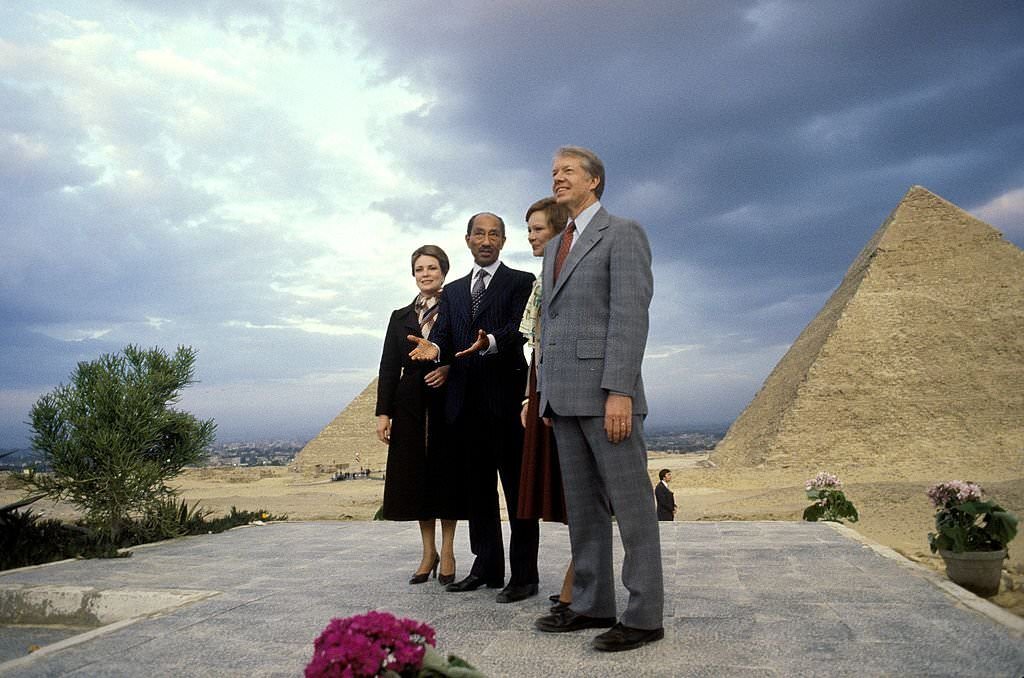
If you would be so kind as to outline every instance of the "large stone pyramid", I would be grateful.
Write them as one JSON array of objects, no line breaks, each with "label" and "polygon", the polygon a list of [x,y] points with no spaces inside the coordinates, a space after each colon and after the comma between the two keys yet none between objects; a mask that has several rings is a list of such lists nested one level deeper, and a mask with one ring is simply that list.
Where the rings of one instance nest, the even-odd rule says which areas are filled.
[{"label": "large stone pyramid", "polygon": [[386,465],[387,447],[376,439],[376,419],[374,415],[376,400],[377,382],[376,378],[357,396],[313,439],[298,453],[292,463],[293,469],[307,475],[332,474],[337,471],[350,472],[365,468],[375,471],[383,470]]},{"label": "large stone pyramid", "polygon": [[720,467],[754,467],[841,471],[863,477],[903,479],[922,475],[922,469],[941,466],[943,479],[970,474],[976,460],[1018,476],[1024,469],[1024,251],[1002,238],[998,231],[920,186],[913,186],[863,249],[828,302],[792,345],[711,456]]}]

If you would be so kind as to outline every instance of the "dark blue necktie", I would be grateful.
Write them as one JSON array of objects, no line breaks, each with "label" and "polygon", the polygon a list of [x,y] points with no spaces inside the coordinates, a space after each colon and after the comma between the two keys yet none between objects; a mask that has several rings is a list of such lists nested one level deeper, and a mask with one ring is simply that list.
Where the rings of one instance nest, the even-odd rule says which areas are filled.
[{"label": "dark blue necktie", "polygon": [[480,269],[479,271],[471,293],[472,301],[472,316],[475,320],[481,300],[486,288],[485,285],[485,279],[488,273],[485,269]]}]

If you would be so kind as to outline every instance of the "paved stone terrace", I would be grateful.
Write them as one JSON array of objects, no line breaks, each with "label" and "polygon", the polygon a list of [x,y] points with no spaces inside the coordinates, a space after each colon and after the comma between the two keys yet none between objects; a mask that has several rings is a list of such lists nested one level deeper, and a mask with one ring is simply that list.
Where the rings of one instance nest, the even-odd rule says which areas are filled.
[{"label": "paved stone terrace", "polygon": [[[436,628],[439,650],[465,658],[490,676],[909,676],[1024,676],[1024,625],[1021,621],[883,548],[869,544],[847,529],[818,523],[724,522],[660,523],[666,579],[666,640],[631,652],[604,654],[589,648],[595,631],[550,635],[533,630],[533,620],[547,610],[546,594],[556,591],[569,556],[567,529],[561,525],[542,524],[541,595],[516,604],[496,605],[492,589],[449,595],[434,581],[414,587],[405,583],[418,561],[419,537],[414,523],[303,522],[239,528],[223,534],[191,537],[135,549],[132,558],[65,562],[0,574],[0,586],[69,585],[132,590],[189,589],[221,591],[212,598],[110,630],[70,638],[30,656],[0,665],[2,676],[299,676],[312,653],[312,641],[331,618],[380,609],[427,622]],[[456,542],[460,578],[470,563],[466,529],[460,525]]]}]

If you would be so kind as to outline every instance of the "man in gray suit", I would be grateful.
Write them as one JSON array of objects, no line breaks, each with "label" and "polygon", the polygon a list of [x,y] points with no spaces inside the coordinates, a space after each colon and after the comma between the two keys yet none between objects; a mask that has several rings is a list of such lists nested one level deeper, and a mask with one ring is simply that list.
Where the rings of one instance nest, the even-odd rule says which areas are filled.
[{"label": "man in gray suit", "polygon": [[[557,150],[553,166],[553,192],[557,201],[569,208],[571,218],[565,230],[547,246],[544,257],[540,376],[540,409],[553,421],[565,491],[575,576],[571,607],[536,620],[537,629],[547,632],[568,632],[591,628],[612,628],[593,639],[594,648],[605,651],[629,650],[663,638],[663,580],[658,522],[651,496],[643,422],[647,409],[640,368],[648,331],[648,310],[653,291],[650,246],[641,225],[609,214],[599,203],[605,184],[604,165],[589,149],[567,146]],[[628,606],[617,621],[612,546],[612,515],[617,522],[624,549],[622,579],[629,592]]]}]

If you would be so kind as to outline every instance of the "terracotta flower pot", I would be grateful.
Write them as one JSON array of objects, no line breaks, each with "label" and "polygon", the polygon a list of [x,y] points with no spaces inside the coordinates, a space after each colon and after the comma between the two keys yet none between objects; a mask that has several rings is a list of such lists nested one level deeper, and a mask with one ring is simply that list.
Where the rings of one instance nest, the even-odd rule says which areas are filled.
[{"label": "terracotta flower pot", "polygon": [[1002,563],[1008,552],[1004,549],[999,551],[979,551],[959,553],[943,550],[938,551],[945,562],[948,579],[981,597],[991,597],[998,593],[1001,577]]}]

